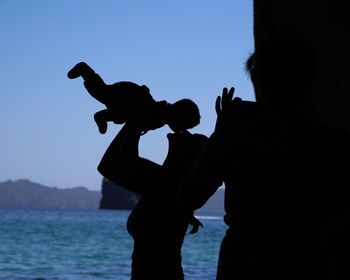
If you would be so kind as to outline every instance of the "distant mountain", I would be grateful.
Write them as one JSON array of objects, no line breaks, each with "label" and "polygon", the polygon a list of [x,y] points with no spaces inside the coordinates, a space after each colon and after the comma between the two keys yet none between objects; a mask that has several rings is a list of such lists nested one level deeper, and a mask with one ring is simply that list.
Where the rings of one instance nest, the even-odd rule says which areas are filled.
[{"label": "distant mountain", "polygon": [[86,209],[93,208],[98,209],[101,197],[101,193],[98,191],[92,191],[82,187],[78,187],[66,189],[59,189],[55,187],[49,187],[38,184],[25,179],[21,180],[0,182],[0,208],[73,208]]},{"label": "distant mountain", "polygon": [[[138,200],[139,196],[125,190],[109,181],[104,179],[101,187],[102,191],[92,191],[82,187],[78,187],[66,189],[60,189],[56,187],[50,187],[35,183],[25,179],[20,180],[0,182],[0,208],[54,208],[103,209],[132,209]],[[216,214],[221,215],[224,211],[224,189],[218,189],[218,190],[196,214]]]}]

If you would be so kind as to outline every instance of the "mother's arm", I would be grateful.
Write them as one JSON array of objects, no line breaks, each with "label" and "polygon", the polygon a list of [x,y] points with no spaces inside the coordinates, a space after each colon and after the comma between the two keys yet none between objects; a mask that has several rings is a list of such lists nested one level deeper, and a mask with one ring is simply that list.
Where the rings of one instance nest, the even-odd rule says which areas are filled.
[{"label": "mother's arm", "polygon": [[165,175],[161,166],[149,160],[143,158],[139,156],[139,151],[138,147],[142,130],[128,123],[126,123],[108,147],[99,164],[97,169],[103,176],[122,187],[134,192],[143,194],[146,192],[155,191],[161,187]]},{"label": "mother's arm", "polygon": [[206,146],[203,150],[196,164],[185,180],[182,182],[178,196],[178,204],[182,207],[191,210],[196,210],[202,207],[207,201],[223,183],[221,165],[222,167],[222,161],[221,156],[217,148],[218,148],[217,136],[215,132],[210,138]]},{"label": "mother's arm", "polygon": [[225,125],[228,120],[228,115],[230,111],[230,107],[233,101],[234,88],[228,89],[224,87],[222,95],[216,99],[215,107],[217,115],[217,120],[215,130],[211,136],[206,146],[203,150],[196,164],[188,176],[181,185],[178,197],[178,203],[181,207],[192,210],[196,210],[202,207],[207,201],[223,183],[224,165],[224,155],[226,151],[227,142],[225,138],[226,133],[226,129]]}]

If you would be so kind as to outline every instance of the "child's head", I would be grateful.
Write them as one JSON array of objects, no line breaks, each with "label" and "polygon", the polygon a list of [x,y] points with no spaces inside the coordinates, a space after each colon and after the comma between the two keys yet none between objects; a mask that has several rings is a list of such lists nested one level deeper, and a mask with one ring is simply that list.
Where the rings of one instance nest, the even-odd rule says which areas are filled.
[{"label": "child's head", "polygon": [[198,106],[190,99],[182,99],[170,105],[169,116],[168,121],[168,125],[174,132],[178,132],[195,127],[200,123],[200,114]]}]

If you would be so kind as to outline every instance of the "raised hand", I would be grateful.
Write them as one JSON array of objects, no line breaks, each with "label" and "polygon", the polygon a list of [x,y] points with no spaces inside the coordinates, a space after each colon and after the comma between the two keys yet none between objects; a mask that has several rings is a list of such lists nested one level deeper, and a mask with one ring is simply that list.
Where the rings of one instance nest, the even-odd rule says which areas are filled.
[{"label": "raised hand", "polygon": [[238,97],[234,97],[235,90],[233,87],[229,90],[226,88],[223,89],[222,97],[218,96],[216,100],[215,108],[217,115],[217,120],[215,129],[220,129],[225,123],[240,122],[242,125],[242,122],[250,122],[256,120],[262,116],[262,109],[260,104],[254,101],[245,101]]},{"label": "raised hand", "polygon": [[232,106],[233,102],[237,99],[241,100],[242,99],[238,98],[233,99],[235,88],[231,87],[229,91],[226,87],[224,88],[223,89],[222,96],[218,96],[216,100],[215,107],[215,108],[217,115],[216,129],[220,128],[229,118],[230,112],[232,110]]}]

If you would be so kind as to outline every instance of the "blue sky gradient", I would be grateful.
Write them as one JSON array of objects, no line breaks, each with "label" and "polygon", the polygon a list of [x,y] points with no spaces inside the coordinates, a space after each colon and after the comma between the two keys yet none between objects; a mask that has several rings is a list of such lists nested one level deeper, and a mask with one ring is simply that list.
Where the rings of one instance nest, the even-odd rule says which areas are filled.
[{"label": "blue sky gradient", "polygon": [[[24,178],[47,185],[63,188],[81,186],[96,190],[100,189],[101,179],[96,167],[107,146],[121,127],[110,124],[106,135],[100,135],[93,119],[94,112],[105,108],[86,93],[81,79],[69,80],[66,75],[67,71],[78,62],[86,61],[109,83],[125,80],[147,85],[155,99],[172,102],[185,97],[190,98],[198,104],[201,112],[201,124],[190,132],[211,135],[216,119],[214,105],[216,96],[220,95],[223,87],[236,86],[236,95],[248,100],[254,100],[253,90],[249,78],[244,69],[244,62],[253,50],[253,0],[222,1],[194,0],[160,1],[98,0],[52,0],[0,0],[0,33],[2,37],[0,48],[0,125],[1,129],[0,148],[0,181]],[[166,134],[170,132],[168,126],[142,136],[141,155],[160,163],[164,160],[167,149]]]}]

